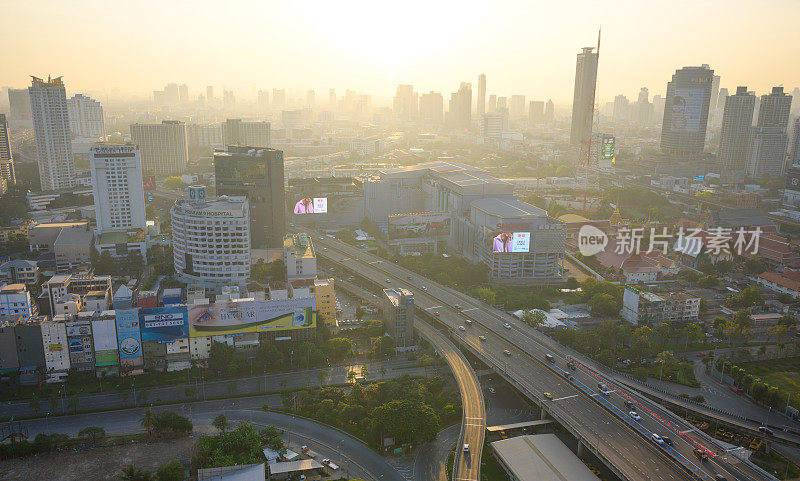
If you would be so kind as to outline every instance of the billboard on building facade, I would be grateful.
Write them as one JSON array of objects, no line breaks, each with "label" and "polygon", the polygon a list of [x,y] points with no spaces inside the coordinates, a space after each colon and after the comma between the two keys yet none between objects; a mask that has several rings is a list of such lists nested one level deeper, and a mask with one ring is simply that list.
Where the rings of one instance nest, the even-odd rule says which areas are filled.
[{"label": "billboard on building facade", "polygon": [[87,321],[73,321],[71,322],[66,322],[66,333],[68,337],[91,336],[92,334],[92,329],[91,322]]},{"label": "billboard on building facade", "polygon": [[109,366],[113,366],[118,364],[118,359],[117,350],[116,349],[112,350],[107,350],[99,351],[99,350],[95,352],[95,365],[99,367]]},{"label": "billboard on building facade", "polygon": [[188,338],[187,306],[167,306],[167,307],[139,309],[141,338],[143,342],[155,341],[162,342],[171,342],[179,338]]},{"label": "billboard on building facade", "polygon": [[388,235],[390,239],[417,238],[431,238],[444,237],[450,235],[450,215],[446,212],[425,212],[419,213],[390,215],[388,218]]},{"label": "billboard on building facade", "polygon": [[116,325],[119,354],[120,359],[137,358],[141,358],[142,354],[140,328],[140,323],[138,313],[138,309],[131,309],[119,310],[116,310]]},{"label": "billboard on building facade", "polygon": [[671,114],[672,115],[670,129],[674,132],[698,132],[700,128],[705,92],[704,88],[676,88],[674,94],[671,104],[666,107],[672,109]]},{"label": "billboard on building facade", "polygon": [[492,250],[496,253],[504,252],[519,253],[526,253],[530,252],[530,232],[501,232],[492,238]]},{"label": "billboard on building facade", "polygon": [[103,315],[92,320],[92,331],[94,346],[96,352],[102,351],[115,350],[117,349],[117,336],[115,322],[115,315],[104,314]]},{"label": "billboard on building facade", "polygon": [[327,213],[328,207],[328,199],[324,197],[320,198],[312,198],[306,197],[298,200],[294,207],[293,212],[295,214],[314,214]]},{"label": "billboard on building facade", "polygon": [[201,305],[193,305],[189,311],[189,333],[191,337],[199,337],[228,334],[235,334],[251,332],[263,332],[310,328],[316,327],[316,298],[312,297],[275,300],[255,300],[233,301]]}]

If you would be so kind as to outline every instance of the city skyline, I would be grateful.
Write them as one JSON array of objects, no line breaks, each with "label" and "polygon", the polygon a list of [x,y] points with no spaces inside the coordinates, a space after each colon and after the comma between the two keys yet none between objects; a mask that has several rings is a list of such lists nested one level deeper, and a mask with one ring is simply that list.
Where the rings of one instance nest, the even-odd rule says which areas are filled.
[{"label": "city skyline", "polygon": [[[75,28],[101,14],[90,1],[62,5],[11,1],[0,37],[10,44],[30,30],[40,32],[19,48],[9,50],[1,85],[19,88],[27,83],[30,74],[59,73],[78,91],[145,97],[169,82],[188,82],[193,99],[209,85],[255,97],[258,89],[280,87],[299,91],[349,88],[373,95],[379,103],[389,102],[397,84],[410,83],[419,91],[454,92],[462,80],[476,85],[479,73],[487,74],[487,92],[505,96],[519,94],[564,105],[570,103],[575,51],[594,45],[597,29],[603,27],[603,57],[598,74],[598,100],[607,102],[621,93],[633,98],[642,86],[647,86],[653,95],[664,94],[667,79],[676,68],[707,63],[722,77],[721,85],[733,91],[737,85],[747,85],[757,93],[768,92],[773,85],[784,85],[789,92],[796,86],[787,83],[800,78],[800,65],[782,60],[791,56],[792,11],[800,14],[800,4],[777,0],[757,12],[736,8],[741,2],[713,2],[691,6],[693,15],[687,17],[679,6],[659,11],[662,19],[632,22],[630,12],[639,7],[634,1],[619,1],[600,10],[589,2],[574,6],[527,6],[517,2],[453,9],[451,1],[428,5],[413,1],[398,13],[384,6],[354,1],[333,7],[320,3],[305,8],[249,3],[230,12],[220,11],[210,3],[198,2],[191,10],[175,4],[159,7],[159,18],[150,18],[147,7],[132,11],[116,5],[104,6],[102,16],[118,9],[125,22],[92,22],[93,30]],[[268,14],[274,29],[249,29]],[[216,36],[200,36],[212,17]],[[561,20],[575,12],[567,32],[560,30]],[[266,75],[253,67],[254,61],[270,66]],[[55,41],[63,46],[56,51],[49,48]],[[230,67],[216,70],[212,65],[224,63]],[[775,8],[783,9],[784,15],[771,15]],[[238,15],[246,6],[253,15]],[[432,32],[421,37],[412,34],[418,31]],[[146,30],[134,30],[142,25],[152,25]],[[104,62],[89,61],[100,55]],[[726,21],[707,22],[710,17]]]}]

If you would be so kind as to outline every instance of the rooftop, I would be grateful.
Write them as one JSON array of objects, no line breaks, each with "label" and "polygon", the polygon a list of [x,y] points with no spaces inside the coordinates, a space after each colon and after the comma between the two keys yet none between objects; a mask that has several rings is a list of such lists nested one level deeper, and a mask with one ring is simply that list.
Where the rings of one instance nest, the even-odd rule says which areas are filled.
[{"label": "rooftop", "polygon": [[545,210],[527,203],[513,199],[505,199],[493,197],[474,200],[471,204],[473,207],[487,214],[504,218],[523,218],[531,216],[538,217],[546,217],[547,213]]},{"label": "rooftop", "polygon": [[323,465],[312,459],[303,459],[303,460],[283,462],[278,462],[269,464],[269,470],[271,475],[289,473],[323,468]]},{"label": "rooftop", "polygon": [[303,233],[298,234],[289,234],[284,239],[284,248],[294,249],[295,258],[311,258],[315,257],[315,254],[311,237]]},{"label": "rooftop", "polygon": [[9,284],[1,288],[0,292],[7,293],[23,292],[27,289],[26,288],[25,284]]},{"label": "rooftop", "polygon": [[58,235],[54,243],[54,246],[68,246],[66,245],[75,246],[90,246],[93,234],[90,230],[77,229],[62,229]]},{"label": "rooftop", "polygon": [[491,445],[495,453],[514,475],[514,479],[521,481],[598,481],[598,477],[593,474],[574,453],[567,448],[554,434],[543,434],[539,435],[526,435],[493,442]]}]

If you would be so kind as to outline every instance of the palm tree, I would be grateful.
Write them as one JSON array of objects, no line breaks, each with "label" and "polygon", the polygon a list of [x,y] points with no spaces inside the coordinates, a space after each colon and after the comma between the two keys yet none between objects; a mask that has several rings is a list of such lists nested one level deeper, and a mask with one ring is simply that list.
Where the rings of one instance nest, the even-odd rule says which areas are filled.
[{"label": "palm tree", "polygon": [[212,422],[213,426],[223,433],[228,429],[229,425],[226,417],[224,414],[220,414],[214,418]]},{"label": "palm tree", "polygon": [[156,416],[154,412],[148,407],[144,413],[140,421],[140,425],[145,428],[146,428],[147,432],[147,436],[149,439],[151,429],[155,424],[156,420]]}]

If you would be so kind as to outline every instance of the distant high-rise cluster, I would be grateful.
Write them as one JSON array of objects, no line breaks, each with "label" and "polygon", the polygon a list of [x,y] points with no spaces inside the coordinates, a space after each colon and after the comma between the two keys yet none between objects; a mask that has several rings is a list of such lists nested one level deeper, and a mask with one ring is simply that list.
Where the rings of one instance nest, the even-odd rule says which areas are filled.
[{"label": "distant high-rise cluster", "polygon": [[446,117],[446,121],[452,128],[463,129],[469,129],[471,125],[472,91],[472,87],[471,83],[461,82],[458,92],[452,93],[449,103],[449,109]]},{"label": "distant high-rise cluster", "polygon": [[71,140],[70,123],[65,88],[61,77],[45,80],[32,76],[32,83],[28,90],[30,101],[30,111],[32,117],[41,185],[43,190],[53,190],[68,189],[73,187],[75,170]]},{"label": "distant high-rise cluster", "polygon": [[67,101],[71,132],[73,136],[89,138],[94,138],[105,139],[105,132],[103,108],[100,102],[81,94],[77,94]]},{"label": "distant high-rise cluster", "polygon": [[16,184],[16,177],[10,141],[9,126],[5,114],[0,114],[0,195],[5,195],[10,185]]},{"label": "distant high-rise cluster", "polygon": [[140,149],[143,167],[145,172],[163,176],[184,173],[188,159],[188,145],[186,123],[178,121],[164,121],[159,124],[131,124],[131,137]]},{"label": "distant high-rise cluster", "polygon": [[792,96],[785,93],[782,87],[773,87],[772,92],[761,97],[757,122],[751,133],[747,166],[748,174],[752,177],[759,177],[765,174],[776,176],[784,174],[786,153],[788,138],[787,132],[789,116],[791,110]]},{"label": "distant high-rise cluster", "polygon": [[737,174],[745,171],[749,147],[749,141],[756,98],[753,92],[749,92],[746,86],[739,86],[735,95],[729,97],[725,100],[719,151],[719,159],[726,179],[738,179]]}]

